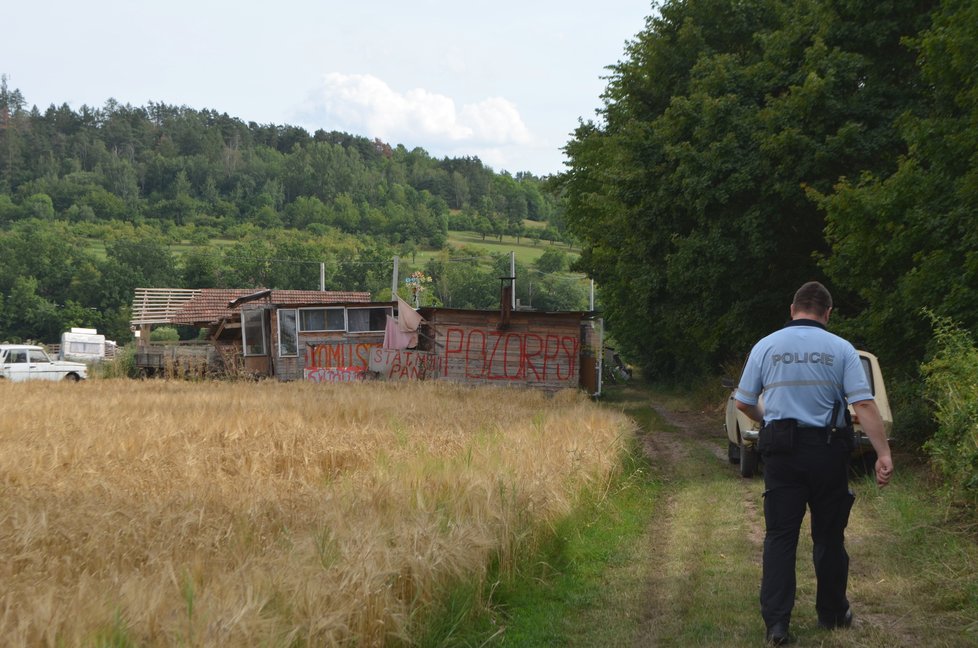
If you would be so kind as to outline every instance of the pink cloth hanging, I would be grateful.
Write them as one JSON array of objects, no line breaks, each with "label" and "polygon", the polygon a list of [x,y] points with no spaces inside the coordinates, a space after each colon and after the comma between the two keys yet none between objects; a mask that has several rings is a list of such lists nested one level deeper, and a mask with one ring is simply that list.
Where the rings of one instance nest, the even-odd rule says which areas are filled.
[{"label": "pink cloth hanging", "polygon": [[398,313],[397,324],[401,332],[411,336],[411,340],[408,344],[407,348],[415,348],[418,344],[418,328],[421,323],[425,321],[418,312],[414,310],[411,306],[398,295],[396,295],[398,306]]},{"label": "pink cloth hanging", "polygon": [[385,330],[383,348],[388,349],[408,349],[413,339],[415,347],[417,343],[417,333],[413,334],[401,331],[396,319],[388,314]]}]

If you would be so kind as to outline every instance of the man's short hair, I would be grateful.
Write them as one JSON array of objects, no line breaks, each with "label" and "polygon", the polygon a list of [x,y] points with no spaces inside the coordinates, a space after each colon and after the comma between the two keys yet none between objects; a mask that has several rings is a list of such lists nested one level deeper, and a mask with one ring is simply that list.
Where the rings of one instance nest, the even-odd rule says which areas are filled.
[{"label": "man's short hair", "polygon": [[831,295],[826,287],[819,282],[815,281],[805,283],[794,294],[793,305],[795,309],[821,316],[825,314],[831,308],[833,304]]}]

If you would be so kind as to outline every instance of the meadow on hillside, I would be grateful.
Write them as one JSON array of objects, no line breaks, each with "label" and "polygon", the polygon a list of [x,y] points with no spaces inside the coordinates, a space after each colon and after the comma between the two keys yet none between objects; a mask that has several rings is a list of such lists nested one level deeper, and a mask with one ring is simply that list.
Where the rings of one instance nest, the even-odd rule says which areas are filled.
[{"label": "meadow on hillside", "polygon": [[0,422],[0,643],[6,646],[103,645],[192,646],[382,645],[407,641],[424,624],[425,614],[457,582],[484,584],[492,564],[504,572],[531,553],[548,526],[571,510],[581,493],[600,491],[616,471],[631,426],[624,416],[599,408],[575,390],[548,396],[540,392],[467,387],[444,383],[315,385],[311,384],[98,380],[80,384],[0,383],[6,414]]},{"label": "meadow on hillside", "polygon": [[580,253],[571,248],[565,243],[553,243],[546,241],[535,241],[529,237],[524,236],[519,239],[510,235],[481,237],[477,232],[449,230],[448,243],[457,248],[469,247],[491,253],[508,254],[513,251],[518,262],[531,266],[547,249],[557,249],[566,252],[571,260],[575,260]]}]

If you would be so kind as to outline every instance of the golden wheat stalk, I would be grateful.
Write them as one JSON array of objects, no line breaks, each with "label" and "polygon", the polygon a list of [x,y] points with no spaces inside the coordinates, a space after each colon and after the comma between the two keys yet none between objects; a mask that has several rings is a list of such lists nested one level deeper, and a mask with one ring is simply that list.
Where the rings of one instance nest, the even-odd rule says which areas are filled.
[{"label": "golden wheat stalk", "polygon": [[547,395],[511,389],[471,388],[444,383],[311,385],[307,384],[96,380],[76,385],[28,383],[0,384],[6,414],[0,420],[0,643],[6,646],[89,645],[121,638],[139,645],[383,645],[395,639],[406,640],[444,587],[461,580],[480,582],[493,558],[505,569],[532,547],[539,530],[570,510],[578,493],[602,486],[618,465],[627,419],[596,407],[576,392]]}]

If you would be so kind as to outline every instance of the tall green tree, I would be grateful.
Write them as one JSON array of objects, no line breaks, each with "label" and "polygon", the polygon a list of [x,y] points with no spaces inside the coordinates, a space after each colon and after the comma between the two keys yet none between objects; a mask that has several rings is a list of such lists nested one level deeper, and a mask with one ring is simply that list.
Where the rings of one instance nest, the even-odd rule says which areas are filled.
[{"label": "tall green tree", "polygon": [[149,228],[124,232],[106,244],[106,259],[102,266],[101,285],[99,291],[101,299],[100,307],[107,310],[131,303],[136,288],[141,287],[157,288],[175,286],[178,276],[176,262],[164,239]]},{"label": "tall green tree", "polygon": [[898,0],[881,7],[874,3],[816,0],[789,2],[781,0],[677,0],[667,2],[628,48],[626,60],[613,67],[600,123],[582,123],[567,147],[571,168],[558,182],[567,199],[566,221],[585,247],[578,266],[598,281],[609,322],[622,347],[652,376],[682,377],[700,374],[746,352],[751,342],[784,321],[793,290],[805,280],[825,278],[815,259],[829,250],[823,232],[825,219],[805,188],[829,189],[842,176],[892,168],[903,148],[894,123],[895,116],[920,100],[916,69],[900,39],[917,34],[926,3]]},{"label": "tall green tree", "polygon": [[833,280],[860,299],[846,325],[853,331],[864,331],[885,363],[909,376],[915,375],[931,336],[931,321],[924,309],[978,333],[978,227],[974,226],[978,205],[978,61],[978,4],[964,0],[945,0],[934,16],[933,26],[912,42],[929,95],[927,103],[918,111],[908,111],[899,122],[908,151],[892,174],[869,174],[842,182],[833,193],[820,195],[828,220],[828,237],[833,250],[823,265]]},{"label": "tall green tree", "polygon": [[89,255],[83,249],[77,236],[73,235],[65,223],[33,219],[18,221],[7,231],[0,232],[0,292],[9,294],[19,277],[32,277],[37,281],[33,291],[56,304],[63,304],[71,295],[71,290],[77,269],[89,266]]},{"label": "tall green tree", "polygon": [[219,250],[211,246],[196,247],[182,255],[179,265],[181,280],[179,286],[187,288],[206,288],[227,287],[222,283],[221,266],[222,256]]},{"label": "tall green tree", "polygon": [[425,275],[432,277],[434,292],[440,302],[448,308],[490,309],[499,307],[499,274],[497,270],[482,268],[479,264],[468,261],[455,261],[445,252],[430,260],[425,266]]},{"label": "tall green tree", "polygon": [[26,102],[20,90],[8,88],[7,77],[4,73],[0,78],[0,192],[8,192],[18,184],[23,172],[21,155],[23,144],[23,139],[28,128],[28,114],[25,108]]},{"label": "tall green tree", "polygon": [[3,325],[6,335],[13,339],[28,341],[58,339],[63,329],[58,305],[38,293],[38,280],[33,277],[20,276],[15,279],[10,291],[3,314]]}]

